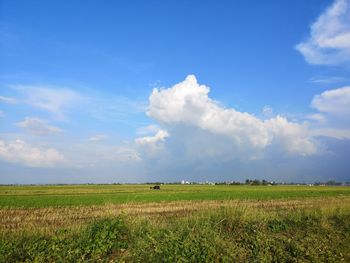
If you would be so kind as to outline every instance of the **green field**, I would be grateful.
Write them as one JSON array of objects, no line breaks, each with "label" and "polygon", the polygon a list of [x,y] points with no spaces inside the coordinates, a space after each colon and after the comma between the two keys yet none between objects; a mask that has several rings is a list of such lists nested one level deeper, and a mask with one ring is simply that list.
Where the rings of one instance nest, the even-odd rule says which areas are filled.
[{"label": "green field", "polygon": [[299,186],[203,185],[162,185],[160,190],[151,190],[149,185],[63,185],[59,186],[0,186],[0,262],[246,262],[350,262],[350,187]]},{"label": "green field", "polygon": [[149,202],[164,202],[186,200],[233,200],[237,199],[242,200],[248,199],[257,200],[284,199],[290,199],[316,197],[327,197],[350,196],[350,187],[300,186],[261,186],[241,185],[237,186],[223,185],[162,185],[160,190],[151,190],[149,185],[64,185],[60,186],[0,186],[0,207],[40,207],[63,206],[102,205],[112,203]]}]

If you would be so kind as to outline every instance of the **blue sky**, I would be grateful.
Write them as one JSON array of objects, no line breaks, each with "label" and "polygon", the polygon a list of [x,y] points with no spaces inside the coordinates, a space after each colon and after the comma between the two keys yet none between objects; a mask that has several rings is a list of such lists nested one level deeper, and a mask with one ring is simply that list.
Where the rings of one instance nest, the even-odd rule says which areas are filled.
[{"label": "blue sky", "polygon": [[126,1],[12,1],[0,0],[0,183],[57,183],[175,181],[187,180],[204,181],[242,180],[249,178],[309,182],[327,180],[350,181],[348,157],[350,150],[350,0],[269,1]]}]

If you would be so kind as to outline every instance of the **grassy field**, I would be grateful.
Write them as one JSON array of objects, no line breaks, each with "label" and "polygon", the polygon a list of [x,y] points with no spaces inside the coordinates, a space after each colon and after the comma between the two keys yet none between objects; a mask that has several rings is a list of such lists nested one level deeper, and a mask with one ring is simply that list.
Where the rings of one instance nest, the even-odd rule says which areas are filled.
[{"label": "grassy field", "polygon": [[317,197],[325,197],[350,196],[350,187],[300,186],[261,186],[241,185],[237,186],[221,185],[162,185],[160,191],[156,190],[150,190],[148,185],[64,185],[60,186],[0,186],[0,207],[41,207],[64,206],[102,205],[111,203],[150,202],[163,202],[187,200],[243,200],[248,199],[257,200],[288,199]]},{"label": "grassy field", "polygon": [[266,186],[252,186],[164,185],[161,190],[150,190],[148,185],[68,185],[64,186],[0,186],[0,262],[350,262],[350,187]]}]

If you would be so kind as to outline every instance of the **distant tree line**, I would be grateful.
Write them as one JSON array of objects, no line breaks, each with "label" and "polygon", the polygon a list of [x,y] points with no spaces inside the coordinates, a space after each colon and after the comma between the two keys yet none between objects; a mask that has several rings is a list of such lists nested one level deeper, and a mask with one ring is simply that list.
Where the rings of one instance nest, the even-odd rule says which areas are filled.
[{"label": "distant tree line", "polygon": [[[287,182],[289,183],[282,182],[268,181],[264,179],[263,180],[253,179],[246,179],[245,182],[234,181],[212,182],[190,182],[187,184],[196,185],[196,184],[203,185],[207,184],[212,185],[298,185],[331,186],[350,186],[350,182],[338,182],[334,180],[330,180],[325,182],[303,183],[293,182]],[[92,183],[70,184],[66,184],[62,183],[58,184],[0,184],[0,186],[35,186],[40,185],[53,186],[58,185],[56,186],[75,185],[126,185],[129,183],[122,183],[116,182],[114,183]],[[139,184],[154,185],[165,185],[163,184],[171,185],[184,184],[180,182],[159,182],[151,182],[141,183]]]},{"label": "distant tree line", "polygon": [[277,183],[273,182],[268,182],[268,181],[264,179],[261,181],[257,179],[252,180],[250,179],[246,179],[245,184],[254,185],[273,185]]},{"label": "distant tree line", "polygon": [[231,181],[233,182],[216,182],[215,185],[240,185],[243,183],[239,182]]},{"label": "distant tree line", "polygon": [[[330,180],[324,183],[320,182],[315,182],[314,185],[325,185],[334,186],[338,186],[342,185],[345,183],[338,182],[334,180]],[[346,182],[345,184],[348,185],[350,185],[350,182]]]},{"label": "distant tree line", "polygon": [[268,181],[264,179],[263,180],[253,179],[246,179],[244,183],[240,182],[233,181],[229,182],[216,182],[215,185],[263,185],[311,185],[320,186],[324,185],[331,186],[350,186],[350,182],[338,182],[334,180],[330,180],[326,182],[305,183],[300,183],[292,182],[286,183],[282,182]]}]

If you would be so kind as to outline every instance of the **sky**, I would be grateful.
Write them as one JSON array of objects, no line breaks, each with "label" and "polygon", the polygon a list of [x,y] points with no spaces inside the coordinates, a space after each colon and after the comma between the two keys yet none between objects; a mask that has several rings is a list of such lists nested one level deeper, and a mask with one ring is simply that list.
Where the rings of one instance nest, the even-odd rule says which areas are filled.
[{"label": "sky", "polygon": [[281,182],[350,181],[350,0],[196,1],[154,1],[40,1],[0,0],[0,184],[109,183],[124,183],[198,181],[243,181],[248,178],[265,179]]}]

